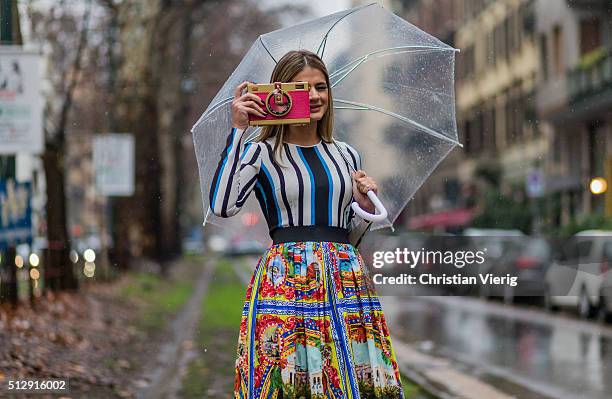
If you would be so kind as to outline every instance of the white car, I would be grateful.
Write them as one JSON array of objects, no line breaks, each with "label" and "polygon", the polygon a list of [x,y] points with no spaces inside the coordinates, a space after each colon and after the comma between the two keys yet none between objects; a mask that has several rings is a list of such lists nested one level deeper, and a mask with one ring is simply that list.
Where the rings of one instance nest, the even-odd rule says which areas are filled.
[{"label": "white car", "polygon": [[554,260],[546,275],[547,284],[545,301],[547,308],[554,310],[559,307],[574,307],[581,318],[587,318],[595,316],[596,312],[610,306],[606,304],[612,296],[608,286],[610,284],[609,271],[612,264],[612,231],[588,230],[575,234],[563,248],[561,256]]}]

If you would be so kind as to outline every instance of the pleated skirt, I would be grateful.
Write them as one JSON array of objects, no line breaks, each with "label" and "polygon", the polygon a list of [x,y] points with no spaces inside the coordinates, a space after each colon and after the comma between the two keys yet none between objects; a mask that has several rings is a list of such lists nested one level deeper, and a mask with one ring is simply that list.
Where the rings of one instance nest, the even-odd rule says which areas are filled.
[{"label": "pleated skirt", "polygon": [[247,289],[239,333],[234,386],[234,397],[243,399],[316,398],[344,399],[389,398],[404,398],[398,366],[385,319],[379,300],[370,279],[366,274],[363,261],[355,246],[343,243],[306,241],[274,244],[259,259]]}]

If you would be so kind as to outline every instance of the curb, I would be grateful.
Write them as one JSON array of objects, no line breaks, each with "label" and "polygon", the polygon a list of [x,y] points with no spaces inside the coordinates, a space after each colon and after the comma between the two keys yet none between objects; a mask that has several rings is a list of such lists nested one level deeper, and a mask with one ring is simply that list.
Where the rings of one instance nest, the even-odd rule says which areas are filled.
[{"label": "curb", "polygon": [[424,354],[418,351],[411,346],[403,342],[398,338],[392,335],[391,340],[401,372],[418,385],[428,394],[438,399],[480,398],[495,399],[511,399],[515,398],[478,379],[459,371],[451,365],[449,360]]}]

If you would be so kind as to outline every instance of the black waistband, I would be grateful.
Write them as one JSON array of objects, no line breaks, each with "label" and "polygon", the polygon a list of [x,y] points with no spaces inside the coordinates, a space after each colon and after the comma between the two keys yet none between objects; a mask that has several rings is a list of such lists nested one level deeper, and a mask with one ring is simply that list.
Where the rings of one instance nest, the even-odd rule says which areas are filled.
[{"label": "black waistband", "polygon": [[344,243],[349,243],[348,236],[348,230],[344,228],[331,226],[293,226],[273,229],[270,234],[274,244],[289,242],[312,241],[324,241]]}]

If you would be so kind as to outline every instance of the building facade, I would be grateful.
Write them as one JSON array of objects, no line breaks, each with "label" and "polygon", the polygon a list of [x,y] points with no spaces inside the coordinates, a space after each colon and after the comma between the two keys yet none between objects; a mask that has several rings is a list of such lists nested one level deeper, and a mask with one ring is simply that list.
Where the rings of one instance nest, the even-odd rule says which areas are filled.
[{"label": "building facade", "polygon": [[537,34],[540,53],[539,71],[540,79],[537,96],[537,109],[543,128],[550,138],[550,149],[546,164],[546,190],[556,206],[552,215],[556,223],[562,225],[595,213],[604,213],[605,196],[592,194],[589,188],[590,181],[596,177],[611,178],[609,168],[612,142],[612,6],[609,1],[569,0],[565,1],[539,0],[537,4]]}]

